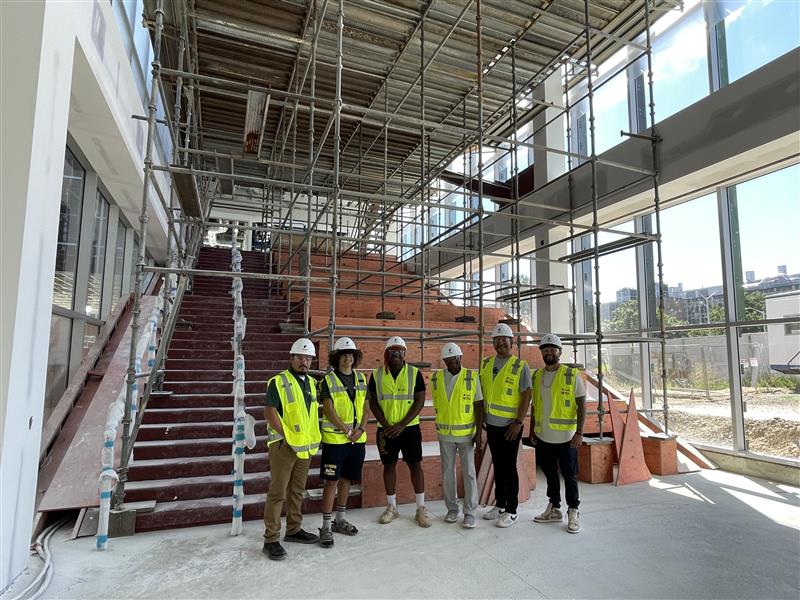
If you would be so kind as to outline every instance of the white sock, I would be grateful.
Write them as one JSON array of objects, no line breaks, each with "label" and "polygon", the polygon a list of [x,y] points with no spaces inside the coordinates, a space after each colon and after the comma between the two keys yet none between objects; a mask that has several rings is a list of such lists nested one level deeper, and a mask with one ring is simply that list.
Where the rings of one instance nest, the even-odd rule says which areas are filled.
[{"label": "white sock", "polygon": [[393,495],[387,495],[387,502],[388,506],[396,507],[396,494],[391,494]]},{"label": "white sock", "polygon": [[424,506],[425,496],[424,492],[422,493],[415,493],[415,499],[417,507],[421,507]]}]

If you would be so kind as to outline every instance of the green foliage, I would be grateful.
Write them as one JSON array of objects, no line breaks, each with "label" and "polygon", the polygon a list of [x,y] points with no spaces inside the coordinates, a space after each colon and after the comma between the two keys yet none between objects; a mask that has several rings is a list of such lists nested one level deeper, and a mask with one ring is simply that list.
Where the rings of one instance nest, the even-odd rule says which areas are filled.
[{"label": "green foliage", "polygon": [[768,375],[759,377],[757,381],[757,387],[780,388],[794,390],[796,386],[796,381],[791,376],[777,373],[769,373]]}]

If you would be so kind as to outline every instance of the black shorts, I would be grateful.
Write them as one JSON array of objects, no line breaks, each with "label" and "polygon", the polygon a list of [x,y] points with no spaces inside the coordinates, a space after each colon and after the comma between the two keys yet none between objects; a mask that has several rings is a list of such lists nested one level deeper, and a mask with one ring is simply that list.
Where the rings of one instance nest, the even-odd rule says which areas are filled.
[{"label": "black shorts", "polygon": [[365,457],[365,443],[353,443],[336,444],[322,443],[322,452],[320,470],[320,478],[324,480],[336,481],[342,478],[352,481],[361,481],[363,464]]},{"label": "black shorts", "polygon": [[377,428],[377,445],[382,464],[390,464],[397,461],[400,453],[402,451],[403,460],[407,463],[421,462],[422,458],[422,440],[420,426],[419,424],[406,427],[399,436],[392,438],[388,438],[383,435],[383,428]]}]

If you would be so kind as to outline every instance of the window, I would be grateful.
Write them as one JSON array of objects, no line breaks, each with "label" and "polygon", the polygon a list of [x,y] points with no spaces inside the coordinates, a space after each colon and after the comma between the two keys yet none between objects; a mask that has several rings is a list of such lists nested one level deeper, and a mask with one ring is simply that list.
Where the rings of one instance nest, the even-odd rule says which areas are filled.
[{"label": "window", "polygon": [[97,196],[89,270],[87,294],[87,302],[85,310],[86,315],[94,318],[99,319],[101,314],[103,285],[108,224],[109,203],[98,190]]},{"label": "window", "polygon": [[56,258],[53,298],[53,303],[67,309],[73,309],[75,279],[77,267],[83,194],[84,190],[85,171],[73,154],[67,149],[65,159],[60,211]]},{"label": "window", "polygon": [[736,300],[736,314],[739,321],[762,320],[766,318],[766,298],[772,295],[800,289],[800,238],[797,234],[800,217],[800,164],[727,188],[730,211],[730,222],[737,293]]},{"label": "window", "polygon": [[[673,24],[672,22],[679,13],[669,14],[655,23],[653,29],[655,36],[653,43],[653,78],[656,120],[661,121],[701,99],[709,94],[709,78],[706,24],[702,8],[698,5],[679,16]],[[643,74],[642,87],[646,89],[647,79],[647,65],[646,56],[637,61],[635,81],[639,74]],[[643,99],[648,102],[648,95],[644,94]],[[641,36],[638,41],[643,42],[645,38]]]},{"label": "window", "polygon": [[[791,323],[784,323],[784,335],[800,335],[800,322],[795,322]],[[784,317],[795,317],[800,318],[800,313],[795,315],[787,315]]]},{"label": "window", "polygon": [[66,389],[69,377],[69,369],[70,347],[73,319],[52,313],[50,325],[50,335],[46,381],[45,402],[43,421],[45,423],[53,409]]},{"label": "window", "polygon": [[126,235],[127,231],[125,226],[121,220],[117,224],[117,232],[114,263],[114,270],[112,284],[112,305],[111,310],[113,311],[120,299],[122,294],[122,289],[124,266],[124,262],[126,243]]},{"label": "window", "polygon": [[[665,326],[694,325],[708,323],[720,323],[725,320],[717,204],[716,194],[713,193],[661,211],[661,222],[665,318]],[[658,304],[656,285],[657,276],[654,257],[655,247],[651,243],[645,249],[652,284],[648,294],[650,309],[650,327],[658,327],[655,308]],[[650,230],[655,230],[651,220]]]},{"label": "window", "polygon": [[721,80],[720,84],[723,86],[742,77],[800,45],[800,3],[792,1],[756,0],[720,0],[711,7],[710,23],[716,23]]}]

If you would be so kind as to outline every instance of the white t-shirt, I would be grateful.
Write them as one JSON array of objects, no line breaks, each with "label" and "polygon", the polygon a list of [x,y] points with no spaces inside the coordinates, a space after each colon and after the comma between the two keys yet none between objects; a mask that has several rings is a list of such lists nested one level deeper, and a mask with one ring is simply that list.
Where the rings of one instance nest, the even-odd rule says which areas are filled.
[{"label": "white t-shirt", "polygon": [[[558,371],[550,371],[543,369],[540,383],[542,402],[542,411],[543,419],[541,425],[541,432],[537,433],[537,437],[548,443],[558,444],[570,441],[576,431],[576,427],[569,430],[557,430],[551,429],[549,419],[552,408],[552,384]],[[586,393],[584,381],[576,371],[575,398],[585,397]]]}]

